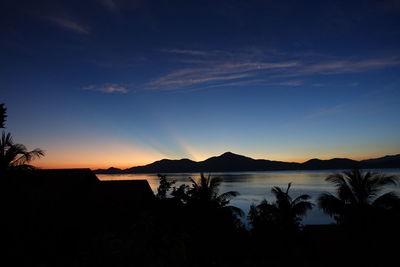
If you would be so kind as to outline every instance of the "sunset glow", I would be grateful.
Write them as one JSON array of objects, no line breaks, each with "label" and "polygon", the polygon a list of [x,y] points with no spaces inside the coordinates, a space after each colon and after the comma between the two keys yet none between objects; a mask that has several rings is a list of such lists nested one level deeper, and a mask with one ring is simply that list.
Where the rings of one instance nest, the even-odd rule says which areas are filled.
[{"label": "sunset glow", "polygon": [[90,1],[85,5],[61,0],[57,5],[48,3],[38,4],[34,2],[21,5],[10,1],[4,7],[1,48],[0,103],[6,104],[8,117],[5,130],[12,133],[15,141],[33,149],[39,146],[47,155],[34,163],[41,168],[69,168],[78,167],[101,168],[115,167],[124,168],[146,164],[165,158],[174,159],[187,158],[198,161],[230,151],[253,158],[300,162],[315,158],[327,159],[337,157],[364,159],[400,153],[400,56],[398,5],[373,2],[358,4],[352,1],[344,3],[297,2],[287,6],[277,1],[262,3],[230,3],[227,9],[224,4],[178,3],[158,3],[151,1],[135,5],[136,1]]}]

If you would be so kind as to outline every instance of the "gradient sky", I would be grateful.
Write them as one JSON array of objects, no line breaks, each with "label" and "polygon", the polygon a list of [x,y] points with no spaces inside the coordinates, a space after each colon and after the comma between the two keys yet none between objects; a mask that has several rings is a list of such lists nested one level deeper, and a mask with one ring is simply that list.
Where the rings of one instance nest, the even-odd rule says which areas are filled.
[{"label": "gradient sky", "polygon": [[304,161],[310,158],[347,157],[361,159],[400,153],[400,1],[387,1],[265,1],[257,0],[235,1],[157,1],[92,0],[88,1],[2,1],[0,9],[0,103],[5,103],[8,109],[7,131],[12,133],[16,142],[25,144],[29,149],[42,148],[47,156],[33,164],[46,168],[69,167],[131,167],[163,158],[187,158],[199,160],[228,151],[257,158],[291,161]]}]

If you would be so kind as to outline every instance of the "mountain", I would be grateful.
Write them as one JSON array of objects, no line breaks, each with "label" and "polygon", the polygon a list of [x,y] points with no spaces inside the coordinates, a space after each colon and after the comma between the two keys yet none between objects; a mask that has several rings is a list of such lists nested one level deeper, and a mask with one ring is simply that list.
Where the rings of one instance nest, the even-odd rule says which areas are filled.
[{"label": "mountain", "polygon": [[246,171],[255,171],[276,170],[295,169],[299,163],[292,163],[275,161],[265,160],[257,160],[244,156],[235,154],[230,152],[227,152],[217,157],[212,157],[201,162],[199,162],[200,170],[204,172],[223,172]]},{"label": "mountain", "polygon": [[345,158],[335,158],[328,160],[312,159],[301,164],[301,169],[308,170],[317,170],[336,169],[346,169],[359,168],[361,164],[357,161]]},{"label": "mountain", "polygon": [[93,171],[99,174],[134,173],[174,173],[197,172],[227,172],[250,171],[263,171],[286,170],[311,170],[334,169],[341,169],[362,168],[366,169],[383,168],[400,168],[400,154],[391,156],[387,156],[379,158],[358,161],[345,158],[335,158],[328,160],[312,159],[302,163],[286,162],[256,159],[228,152],[221,155],[209,158],[203,161],[198,162],[187,159],[173,160],[165,159],[157,161],[147,165],[134,167],[122,170],[117,168],[101,169]]},{"label": "mountain", "polygon": [[364,168],[399,168],[400,166],[400,154],[396,154],[398,155],[386,156],[380,158],[364,160],[360,162],[361,166]]},{"label": "mountain", "polygon": [[99,169],[94,171],[95,173],[108,174],[118,174],[122,172],[123,172],[123,170],[118,168],[111,167],[107,169]]},{"label": "mountain", "polygon": [[188,159],[174,160],[164,159],[147,165],[129,168],[124,170],[125,173],[168,173],[175,172],[179,173],[186,172],[198,172],[198,162],[193,161]]}]

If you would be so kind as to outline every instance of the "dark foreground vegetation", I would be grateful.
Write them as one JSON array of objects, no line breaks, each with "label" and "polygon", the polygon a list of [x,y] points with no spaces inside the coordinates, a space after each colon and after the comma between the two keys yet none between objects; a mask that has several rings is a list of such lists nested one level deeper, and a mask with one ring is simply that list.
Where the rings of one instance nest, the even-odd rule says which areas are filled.
[{"label": "dark foreground vegetation", "polygon": [[[240,219],[245,216],[241,210],[228,204],[238,193],[234,191],[219,193],[220,178],[201,175],[199,180],[191,180],[189,185],[176,186],[174,181],[160,174],[160,185],[155,196],[146,181],[100,181],[89,169],[71,170],[36,170],[30,163],[34,158],[44,156],[43,150],[37,149],[29,152],[23,145],[14,143],[10,135],[3,132],[0,144],[0,160],[2,223],[3,262],[13,266],[198,266],[396,266],[398,262],[398,246],[400,239],[400,200],[394,193],[385,190],[387,185],[399,183],[398,177],[363,172],[357,169],[327,177],[327,181],[336,185],[336,194],[323,193],[317,200],[318,207],[337,220],[334,225],[305,226],[301,224],[302,217],[315,206],[308,195],[290,196],[291,183],[285,189],[273,186],[274,201],[270,202],[266,200],[252,205],[247,216],[249,224],[246,228]],[[5,109],[1,105],[0,114],[0,125],[4,127]]]},{"label": "dark foreground vegetation", "polygon": [[337,195],[322,194],[318,201],[319,206],[337,219],[337,225],[302,226],[301,219],[313,206],[308,195],[290,196],[290,184],[284,189],[277,187],[271,188],[276,198],[272,203],[265,200],[252,206],[248,215],[249,227],[245,227],[239,219],[243,214],[241,210],[229,205],[229,200],[237,195],[236,191],[219,194],[218,189],[220,179],[203,176],[197,181],[192,180],[190,185],[175,186],[173,181],[164,176],[160,176],[160,185],[155,197],[146,181],[125,181],[101,182],[88,170],[33,170],[21,172],[9,171],[2,176],[3,218],[2,238],[7,256],[17,266],[390,266],[391,261],[397,261],[400,216],[399,199],[392,193],[378,194],[379,189],[384,185],[397,182],[397,178],[353,171],[340,175],[331,176],[327,179],[337,185]]}]

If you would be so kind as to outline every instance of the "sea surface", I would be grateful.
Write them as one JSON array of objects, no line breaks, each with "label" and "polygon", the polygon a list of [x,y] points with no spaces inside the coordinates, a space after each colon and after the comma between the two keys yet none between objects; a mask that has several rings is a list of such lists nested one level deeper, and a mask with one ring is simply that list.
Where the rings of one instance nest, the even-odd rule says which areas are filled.
[{"label": "sea surface", "polygon": [[[328,175],[341,172],[341,170],[319,170],[317,171],[277,171],[255,172],[234,172],[212,173],[210,175],[222,178],[222,182],[220,188],[220,193],[228,191],[236,191],[241,194],[237,197],[232,199],[231,204],[240,208],[245,212],[246,216],[252,203],[257,204],[264,199],[271,201],[275,200],[271,191],[271,187],[278,186],[286,189],[288,183],[292,183],[289,193],[294,198],[302,194],[308,194],[312,197],[312,202],[316,204],[316,200],[321,193],[326,192],[335,193],[335,187],[324,180]],[[99,179],[104,180],[131,180],[146,179],[149,183],[153,191],[156,192],[159,182],[158,174],[98,174]],[[303,218],[303,224],[327,224],[334,223],[333,219],[326,215],[315,205],[313,209]],[[168,179],[176,180],[176,186],[183,184],[190,184],[189,178],[198,179],[200,175],[197,173],[172,173],[167,175]],[[400,169],[376,169],[371,172],[381,173],[400,176]],[[390,186],[385,189],[389,191],[395,191],[400,197],[400,186]],[[242,222],[246,223],[246,218],[244,217]]]}]

